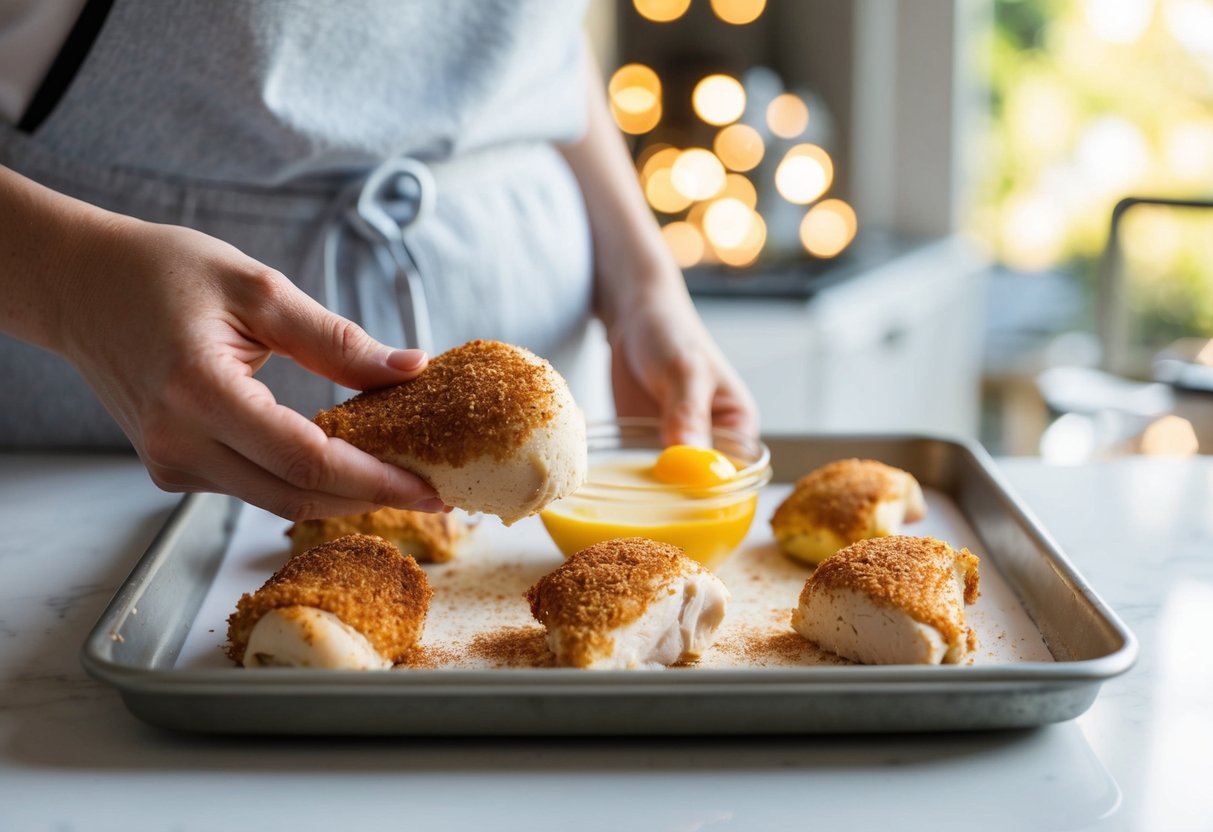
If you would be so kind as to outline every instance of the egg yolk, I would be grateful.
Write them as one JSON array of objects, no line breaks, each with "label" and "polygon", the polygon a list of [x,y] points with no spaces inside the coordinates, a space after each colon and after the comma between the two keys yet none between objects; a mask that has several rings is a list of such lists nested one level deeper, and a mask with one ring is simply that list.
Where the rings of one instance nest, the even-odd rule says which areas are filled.
[{"label": "egg yolk", "polygon": [[737,470],[733,463],[725,456],[714,449],[684,445],[673,445],[668,447],[658,456],[652,471],[654,478],[663,483],[674,485],[709,487],[722,484],[736,477]]}]

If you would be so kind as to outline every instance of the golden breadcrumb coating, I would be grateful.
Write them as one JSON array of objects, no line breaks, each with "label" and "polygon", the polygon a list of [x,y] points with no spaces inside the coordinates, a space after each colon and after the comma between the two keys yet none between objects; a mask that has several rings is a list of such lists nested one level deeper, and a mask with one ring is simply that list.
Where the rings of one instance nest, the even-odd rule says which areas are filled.
[{"label": "golden breadcrumb coating", "polygon": [[575,666],[587,666],[597,658],[611,653],[614,645],[607,632],[626,625],[640,618],[648,607],[663,594],[675,592],[670,583],[682,575],[707,571],[703,566],[685,555],[679,547],[639,537],[606,540],[577,552],[528,590],[527,595],[533,617],[547,627],[561,627],[567,661]]},{"label": "golden breadcrumb coating", "polygon": [[432,591],[425,573],[411,556],[402,555],[393,545],[378,537],[354,533],[321,545],[292,558],[253,594],[243,594],[229,620],[227,655],[238,664],[242,663],[249,635],[262,616],[273,609],[294,606],[314,607],[329,612],[364,635],[381,656],[393,662],[402,662],[421,637]]},{"label": "golden breadcrumb coating", "polygon": [[[898,498],[903,493],[902,478],[911,476],[906,472],[874,460],[846,459],[829,463],[811,472],[797,481],[791,493],[777,509],[770,522],[777,533],[793,534],[816,527],[829,529],[845,542],[851,542],[863,536],[871,526],[876,506],[881,502]],[[922,519],[920,515],[907,515],[906,522]]]},{"label": "golden breadcrumb coating", "polygon": [[330,436],[338,437],[379,458],[410,457],[429,464],[444,464],[458,468],[481,456],[503,461],[526,442],[533,431],[552,420],[560,406],[555,397],[557,392],[548,375],[552,371],[545,361],[536,362],[529,352],[502,342],[476,340],[436,356],[419,376],[401,384],[360,394],[329,410],[319,412],[313,420]]},{"label": "golden breadcrumb coating", "polygon": [[800,604],[804,605],[814,593],[838,589],[850,589],[864,594],[877,604],[902,610],[917,622],[934,627],[949,644],[957,644],[963,635],[971,651],[975,645],[975,633],[965,628],[963,607],[952,603],[957,571],[963,576],[963,599],[965,604],[974,604],[979,594],[978,557],[966,549],[956,550],[944,542],[930,537],[888,536],[855,542],[824,560],[807,580],[800,596]]},{"label": "golden breadcrumb coating", "polygon": [[440,563],[450,561],[455,557],[457,547],[468,534],[467,524],[462,514],[421,512],[386,507],[373,512],[350,516],[316,519],[298,522],[291,526],[286,533],[291,540],[291,555],[298,555],[316,546],[348,534],[368,534],[384,538],[397,547],[403,554],[412,555],[420,562]]}]

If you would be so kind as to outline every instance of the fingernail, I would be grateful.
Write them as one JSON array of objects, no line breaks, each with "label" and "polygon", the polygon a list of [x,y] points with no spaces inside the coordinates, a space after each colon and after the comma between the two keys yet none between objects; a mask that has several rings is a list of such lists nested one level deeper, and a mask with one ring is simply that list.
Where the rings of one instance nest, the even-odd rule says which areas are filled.
[{"label": "fingernail", "polygon": [[448,509],[445,503],[440,498],[430,498],[417,503],[412,506],[413,510],[429,512],[442,512]]},{"label": "fingernail", "polygon": [[394,369],[408,372],[415,371],[424,365],[427,359],[427,355],[423,350],[415,349],[394,350],[387,355],[386,364]]}]

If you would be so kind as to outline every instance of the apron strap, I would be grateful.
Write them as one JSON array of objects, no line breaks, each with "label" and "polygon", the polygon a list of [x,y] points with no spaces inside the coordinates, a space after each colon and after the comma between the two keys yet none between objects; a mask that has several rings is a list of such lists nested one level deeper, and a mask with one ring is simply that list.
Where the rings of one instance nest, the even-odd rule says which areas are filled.
[{"label": "apron strap", "polygon": [[[347,187],[337,199],[337,208],[326,232],[324,244],[324,301],[329,310],[358,321],[376,339],[393,346],[433,350],[432,328],[421,271],[406,241],[406,230],[432,213],[436,197],[436,180],[427,166],[416,159],[399,157],[386,160],[371,171],[364,179]],[[365,244],[378,267],[374,269],[342,269],[339,261],[341,243],[350,233]],[[341,285],[342,275],[354,285]]]},{"label": "apron strap", "polygon": [[92,48],[115,0],[87,0],[80,14],[17,125],[18,129],[26,133],[33,133],[51,114],[66,92]]}]

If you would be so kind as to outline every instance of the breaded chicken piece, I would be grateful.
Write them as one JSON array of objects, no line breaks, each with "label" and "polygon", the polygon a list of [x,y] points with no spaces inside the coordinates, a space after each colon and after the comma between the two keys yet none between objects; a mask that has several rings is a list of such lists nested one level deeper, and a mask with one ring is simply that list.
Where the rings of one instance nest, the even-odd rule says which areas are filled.
[{"label": "breaded chicken piece", "polygon": [[643,538],[623,538],[604,541],[579,551],[533,586],[527,594],[533,616],[546,627],[548,646],[560,665],[596,669],[654,668],[695,659],[710,646],[724,617],[729,592],[718,578],[675,546]]},{"label": "breaded chicken piece", "polygon": [[926,505],[919,483],[909,473],[873,460],[845,459],[824,465],[798,480],[792,492],[777,509],[771,520],[772,530],[782,550],[788,555],[811,564],[817,564],[841,548],[855,541],[898,533],[903,523],[915,522],[925,517]]},{"label": "breaded chicken piece", "polygon": [[315,416],[314,421],[330,436],[341,438],[383,461],[405,468],[429,482],[444,503],[471,511],[498,515],[507,525],[538,511],[554,500],[570,494],[585,481],[588,464],[584,416],[573,399],[565,381],[547,361],[522,348],[494,341],[474,341],[436,356],[419,376],[402,384],[361,394]]},{"label": "breaded chicken piece", "polygon": [[978,558],[966,549],[956,550],[944,542],[928,537],[891,536],[855,542],[825,560],[807,580],[792,616],[792,627],[805,638],[841,656],[866,664],[931,664],[963,662],[976,647],[976,633],[965,625],[964,605],[975,603],[979,593]]},{"label": "breaded chicken piece", "polygon": [[459,545],[468,535],[469,528],[465,517],[460,512],[438,513],[414,511],[385,507],[373,512],[350,516],[307,520],[293,524],[286,533],[291,541],[291,555],[295,556],[316,546],[348,534],[367,534],[383,538],[397,547],[403,555],[411,555],[420,563],[438,563],[450,561],[455,557]]},{"label": "breaded chicken piece", "polygon": [[411,556],[405,556],[384,539],[355,533],[325,543],[290,559],[254,593],[242,596],[229,620],[227,655],[235,662],[247,667],[264,666],[319,667],[341,669],[382,669],[402,661],[421,637],[432,591],[425,573]]}]

